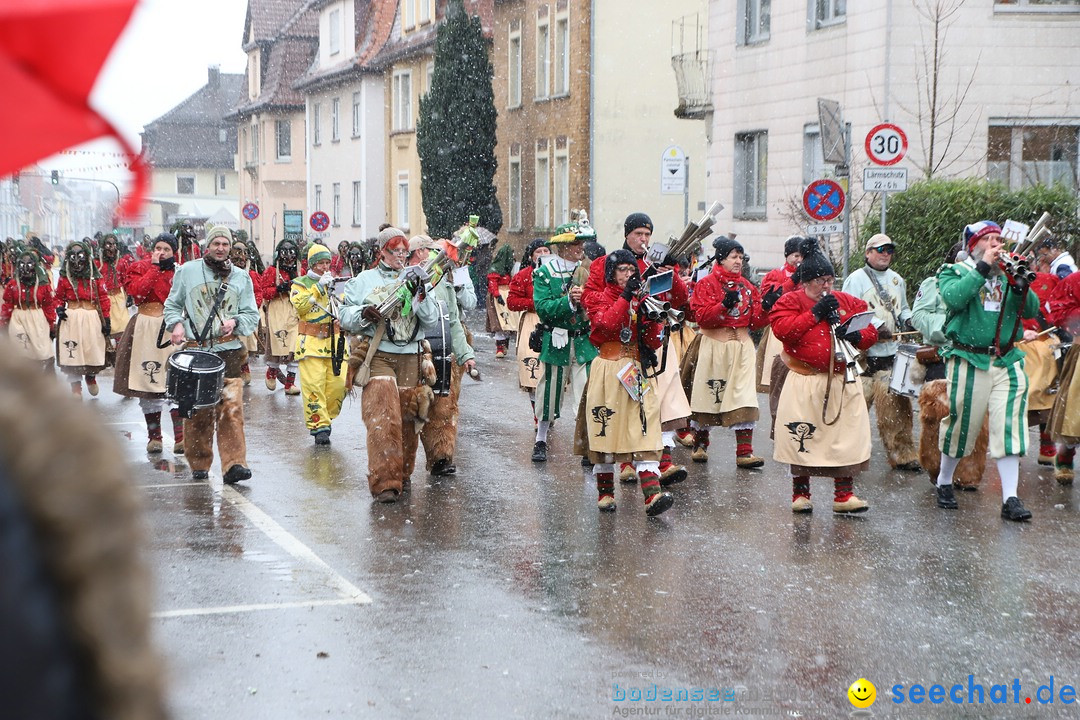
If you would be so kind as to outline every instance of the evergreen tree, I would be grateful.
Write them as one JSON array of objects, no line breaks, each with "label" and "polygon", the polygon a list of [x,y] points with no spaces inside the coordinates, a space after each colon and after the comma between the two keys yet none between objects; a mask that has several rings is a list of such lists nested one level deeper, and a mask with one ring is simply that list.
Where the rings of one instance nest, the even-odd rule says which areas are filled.
[{"label": "evergreen tree", "polygon": [[497,234],[502,225],[502,215],[493,183],[495,170],[496,118],[492,85],[493,68],[488,56],[488,44],[483,36],[480,19],[465,12],[462,0],[451,0],[445,21],[437,30],[433,73],[429,93],[421,98],[416,137],[422,172],[422,200],[430,236],[448,237],[468,220],[469,214],[479,214],[481,225]]}]

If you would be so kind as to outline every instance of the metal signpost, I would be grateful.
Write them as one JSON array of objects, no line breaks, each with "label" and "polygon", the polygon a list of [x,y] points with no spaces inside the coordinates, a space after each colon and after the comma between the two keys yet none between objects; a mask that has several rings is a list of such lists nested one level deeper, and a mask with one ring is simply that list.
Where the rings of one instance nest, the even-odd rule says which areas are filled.
[{"label": "metal signpost", "polygon": [[[908,149],[907,136],[899,126],[889,123],[882,123],[872,128],[866,137],[864,146],[869,159],[876,164],[887,167],[899,163],[905,156]],[[864,171],[864,191],[882,192],[881,209],[880,232],[886,233],[887,201],[887,192],[906,190],[907,184],[907,168],[897,168],[891,172],[902,171],[902,180],[900,174],[888,175],[872,175],[871,173],[881,173],[890,172],[869,168]],[[872,190],[867,186],[880,186]]]},{"label": "metal signpost", "polygon": [[[851,160],[851,125],[843,120],[842,108],[837,101],[818,98],[819,131],[823,152],[824,162],[835,165],[835,171],[844,193],[848,192]],[[847,277],[850,251],[850,213],[845,213],[843,219],[842,252],[842,274]]]},{"label": "metal signpost", "polygon": [[689,169],[689,159],[680,147],[673,145],[663,151],[661,159],[660,182],[661,194],[668,195],[682,194],[684,198],[684,224],[689,222],[689,185],[688,181]]},{"label": "metal signpost", "polygon": [[242,208],[242,216],[249,221],[249,240],[254,243],[255,239],[253,229],[253,222],[259,216],[260,212],[258,205],[248,201]]}]

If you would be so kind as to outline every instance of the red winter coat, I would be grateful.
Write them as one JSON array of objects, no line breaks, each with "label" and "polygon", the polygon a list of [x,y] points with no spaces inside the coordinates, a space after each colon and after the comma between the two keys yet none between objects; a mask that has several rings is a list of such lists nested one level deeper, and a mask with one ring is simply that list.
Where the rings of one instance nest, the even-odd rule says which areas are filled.
[{"label": "red winter coat", "polygon": [[487,276],[487,280],[488,292],[491,297],[494,298],[499,296],[499,290],[500,286],[509,285],[511,281],[511,275],[501,275],[497,273],[489,273]]},{"label": "red winter coat", "polygon": [[[267,302],[279,296],[278,283],[291,283],[295,276],[285,270],[279,270],[275,265],[267,268],[261,277],[262,298],[263,302]],[[284,295],[288,297],[288,291]]]},{"label": "red winter coat", "polygon": [[[1046,303],[1053,293],[1060,280],[1057,276],[1049,273],[1036,273],[1036,280],[1030,284],[1030,289],[1039,299],[1039,313],[1044,319],[1048,319],[1047,314]],[[1023,329],[1038,332],[1042,330],[1039,318],[1026,318],[1022,320]]]},{"label": "red winter coat", "polygon": [[781,287],[784,293],[789,292],[795,288],[795,284],[792,278],[793,272],[798,268],[787,263],[783,266],[775,269],[766,274],[761,283],[760,291],[762,295],[766,294],[777,286]]},{"label": "red winter coat", "polygon": [[104,281],[106,289],[109,293],[115,293],[125,286],[126,277],[132,266],[132,257],[126,255],[120,257],[113,266],[100,260],[94,260],[95,264]]},{"label": "red winter coat", "polygon": [[1049,299],[1045,302],[1047,318],[1052,324],[1065,329],[1072,334],[1080,334],[1080,272],[1074,272],[1059,281]]},{"label": "red winter coat", "polygon": [[57,303],[51,286],[47,283],[35,286],[21,285],[14,279],[10,279],[5,286],[3,292],[3,302],[0,308],[0,326],[8,326],[14,309],[32,309],[36,307],[42,310],[50,326],[55,324]]},{"label": "red winter coat", "polygon": [[506,302],[510,311],[535,312],[535,306],[533,296],[533,266],[527,266],[518,272],[510,282],[510,287]]},{"label": "red winter coat", "polygon": [[[637,323],[631,323],[630,318],[631,303],[622,297],[623,289],[615,285],[606,284],[601,292],[594,292],[587,300],[583,299],[587,315],[591,324],[590,341],[598,348],[605,342],[621,342],[620,334],[624,327],[630,327],[632,333],[630,342],[635,344],[638,334]],[[645,343],[655,350],[662,345],[662,323],[647,322],[641,323],[645,333]],[[635,307],[638,300],[633,300]]]},{"label": "red winter coat", "polygon": [[92,281],[77,279],[77,288],[73,288],[66,276],[60,276],[55,293],[57,305],[75,301],[87,301],[95,303],[100,307],[103,319],[109,318],[111,305],[103,280],[99,278]]},{"label": "red winter coat", "polygon": [[[789,355],[810,365],[820,372],[826,372],[830,364],[832,330],[827,322],[817,320],[811,311],[816,301],[810,299],[804,291],[785,293],[778,299],[771,312],[772,333],[784,344],[784,349]],[[843,292],[833,292],[838,301],[842,320],[856,313],[867,311],[868,306],[865,301]],[[860,332],[861,340],[856,346],[864,351],[878,341],[877,329],[871,325]],[[844,372],[844,365],[835,364],[834,372]]]},{"label": "red winter coat", "polygon": [[[594,260],[589,267],[589,276],[583,291],[583,305],[588,295],[594,292],[602,292],[606,286],[605,267],[607,254]],[[658,297],[670,303],[672,309],[685,309],[688,304],[689,292],[685,283],[679,274],[679,268],[675,266],[671,291],[662,294]],[[648,266],[643,258],[637,258],[639,272],[644,274]]]},{"label": "red winter coat", "polygon": [[174,274],[173,270],[162,271],[159,266],[146,261],[142,261],[135,264],[129,269],[126,289],[129,295],[137,305],[149,302],[164,303],[170,292]]},{"label": "red winter coat", "polygon": [[[768,324],[769,318],[762,308],[760,295],[757,288],[740,274],[730,273],[717,264],[708,276],[697,282],[690,303],[696,322],[703,328],[744,327],[751,329],[759,329]],[[736,288],[740,295],[739,304],[730,310],[724,307],[723,300],[727,292]]]}]

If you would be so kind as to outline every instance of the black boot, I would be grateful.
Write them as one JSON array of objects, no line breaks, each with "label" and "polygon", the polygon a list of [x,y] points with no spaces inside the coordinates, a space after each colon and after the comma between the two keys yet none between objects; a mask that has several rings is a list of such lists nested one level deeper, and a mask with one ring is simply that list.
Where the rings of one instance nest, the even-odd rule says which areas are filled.
[{"label": "black boot", "polygon": [[1028,520],[1032,517],[1032,513],[1026,509],[1018,497],[1014,496],[1009,498],[1002,506],[1001,514],[1002,518],[1013,521],[1023,521]]},{"label": "black boot", "polygon": [[958,509],[958,505],[954,493],[954,489],[952,484],[937,486],[937,504],[939,508],[946,509]]},{"label": "black boot", "polygon": [[434,476],[448,476],[456,474],[456,468],[451,458],[440,458],[433,463],[431,473]]},{"label": "black boot", "polygon": [[532,462],[546,462],[547,458],[547,446],[545,441],[537,441],[534,446],[532,457]]}]

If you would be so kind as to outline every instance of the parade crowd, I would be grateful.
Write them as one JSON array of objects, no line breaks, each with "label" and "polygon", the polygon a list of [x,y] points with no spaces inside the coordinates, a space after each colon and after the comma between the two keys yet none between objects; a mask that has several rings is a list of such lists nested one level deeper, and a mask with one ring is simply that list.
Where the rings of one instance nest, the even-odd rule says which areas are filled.
[{"label": "parade crowd", "polygon": [[[99,394],[97,375],[112,366],[114,393],[137,399],[146,422],[148,453],[163,453],[163,415],[170,415],[173,453],[186,455],[195,479],[207,479],[216,447],[225,484],[250,480],[242,406],[253,354],[265,357],[265,389],[297,397],[314,445],[326,446],[347,392],[360,388],[371,494],[378,502],[393,503],[408,489],[421,445],[429,474],[454,475],[461,382],[465,374],[477,377],[474,336],[463,320],[486,285],[486,324],[497,358],[516,363],[518,384],[529,400],[535,436],[531,462],[547,462],[552,425],[566,413],[573,430],[562,437],[596,480],[598,510],[615,511],[617,483],[639,485],[649,517],[670,509],[689,470],[672,459],[677,444],[687,448],[694,464],[708,461],[711,429],[726,428],[735,434],[735,467],[754,472],[768,462],[753,451],[755,430],[773,438],[772,461],[790,466],[793,513],[813,512],[811,478],[832,478],[833,513],[865,513],[870,502],[855,494],[855,478],[869,466],[872,446],[869,408],[876,407],[877,432],[890,467],[929,475],[938,508],[958,509],[958,492],[978,489],[990,455],[1001,479],[1002,518],[1018,522],[1032,517],[1019,498],[1019,462],[1028,452],[1029,425],[1039,427],[1037,463],[1052,466],[1058,483],[1072,484],[1075,449],[1080,440],[1080,384],[1072,336],[1080,332],[1080,274],[1060,239],[1045,236],[1024,259],[1007,250],[998,223],[983,220],[958,229],[960,238],[909,303],[906,280],[892,269],[896,244],[880,232],[864,243],[865,263],[837,285],[836,270],[816,239],[793,236],[783,242],[784,264],[753,283],[744,247],[724,235],[689,251],[653,241],[653,221],[643,212],[625,218],[622,247],[605,253],[583,212],[578,220],[528,244],[519,260],[511,247],[478,232],[475,217],[449,239],[412,236],[385,225],[373,244],[341,242],[335,252],[318,242],[279,241],[266,267],[256,247],[223,227],[211,227],[200,243],[190,223],[129,248],[111,233],[70,243],[56,259],[35,236],[4,244],[1,322],[15,351],[50,374],[58,366],[76,396]],[[490,257],[490,270],[476,284],[468,271],[480,253]],[[758,393],[767,393],[769,417],[760,417]],[[209,358],[205,377],[194,370]]]}]

